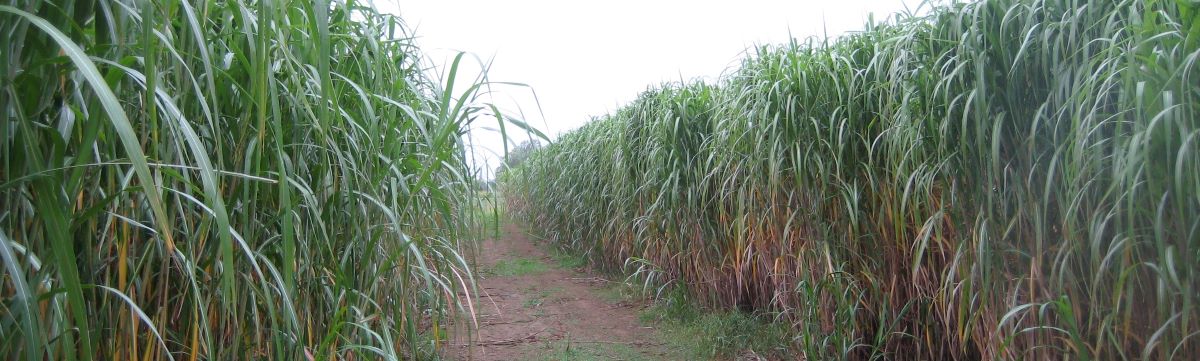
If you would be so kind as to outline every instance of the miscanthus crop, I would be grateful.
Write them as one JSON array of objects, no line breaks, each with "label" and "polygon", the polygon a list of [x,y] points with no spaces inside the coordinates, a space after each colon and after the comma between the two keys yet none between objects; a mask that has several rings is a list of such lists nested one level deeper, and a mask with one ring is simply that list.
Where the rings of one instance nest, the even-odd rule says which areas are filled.
[{"label": "miscanthus crop", "polygon": [[793,351],[808,360],[845,359],[1193,359],[1200,355],[1200,76],[1200,5],[1193,1],[987,0],[943,5],[923,16],[903,16],[830,41],[812,40],[759,48],[717,82],[669,84],[647,91],[629,105],[562,137],[507,173],[502,181],[511,209],[560,242],[589,255],[599,265],[632,272],[649,285],[681,287],[699,304],[771,313],[794,325]]},{"label": "miscanthus crop", "polygon": [[13,0],[0,5],[0,336],[0,353],[15,360],[89,360],[402,359],[430,355],[450,312],[472,312],[463,295],[472,293],[468,256],[460,242],[473,236],[474,175],[468,166],[463,136],[475,118],[493,119],[492,108],[480,102],[481,85],[454,88],[457,59],[444,83],[428,77],[405,24],[358,1],[140,1],[128,0],[64,1]]}]

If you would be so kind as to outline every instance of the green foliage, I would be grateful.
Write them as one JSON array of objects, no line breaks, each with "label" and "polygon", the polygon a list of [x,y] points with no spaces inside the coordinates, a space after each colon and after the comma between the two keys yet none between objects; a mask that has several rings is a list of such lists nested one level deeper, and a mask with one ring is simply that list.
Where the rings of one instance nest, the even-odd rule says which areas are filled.
[{"label": "green foliage", "polygon": [[496,179],[500,179],[502,176],[508,169],[520,166],[531,154],[542,147],[541,141],[531,139],[523,142],[514,147],[507,152],[503,163],[495,171]]},{"label": "green foliage", "polygon": [[496,275],[509,277],[514,276],[522,276],[539,274],[548,270],[548,266],[537,260],[525,258],[514,258],[498,261],[489,271]]},{"label": "green foliage", "polygon": [[558,263],[558,268],[571,269],[575,269],[582,268],[588,265],[587,258],[582,255],[574,253],[569,250],[554,249],[552,252],[552,256]]},{"label": "green foliage", "polygon": [[477,198],[462,136],[475,119],[507,119],[479,100],[482,78],[466,89],[454,89],[459,57],[451,65],[445,87],[424,75],[417,50],[403,21],[352,1],[68,1],[14,0],[0,8],[0,154],[0,354],[25,360],[228,359],[402,359],[428,356],[444,336],[447,314],[469,309],[457,293],[473,284],[462,241],[477,236]]},{"label": "green foliage", "polygon": [[569,340],[547,342],[542,347],[544,352],[538,360],[553,361],[590,361],[623,360],[635,361],[642,360],[655,360],[656,358],[648,357],[628,345],[618,344],[603,344],[573,343]]},{"label": "green foliage", "polygon": [[830,42],[808,41],[757,49],[738,69],[715,84],[668,84],[544,147],[501,180],[509,212],[603,267],[633,273],[648,286],[681,284],[695,302],[715,308],[769,311],[792,323],[795,345],[809,359],[1191,359],[1200,353],[1200,217],[1200,90],[1195,79],[1199,55],[1194,6],[1182,1],[989,0],[945,5],[921,17],[902,16]]},{"label": "green foliage", "polygon": [[743,353],[751,353],[773,359],[780,359],[792,353],[790,349],[792,330],[789,324],[767,320],[735,310],[710,312],[698,309],[679,289],[670,293],[639,314],[639,319],[644,323],[655,325],[661,332],[671,348],[685,353],[692,359],[731,359]]},{"label": "green foliage", "polygon": [[500,230],[503,219],[505,219],[505,211],[503,205],[494,191],[486,190],[481,190],[478,195],[478,205],[473,208],[474,213],[473,218],[479,221],[482,230],[481,234],[496,238],[500,238]]}]

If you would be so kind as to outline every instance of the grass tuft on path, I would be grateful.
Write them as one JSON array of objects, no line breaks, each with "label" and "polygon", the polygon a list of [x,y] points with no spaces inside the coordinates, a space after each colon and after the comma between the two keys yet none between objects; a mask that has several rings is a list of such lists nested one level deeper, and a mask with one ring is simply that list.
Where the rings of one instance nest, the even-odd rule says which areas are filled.
[{"label": "grass tuft on path", "polygon": [[548,269],[547,265],[537,260],[526,258],[515,258],[500,261],[490,269],[490,273],[500,276],[508,277],[519,276],[525,276],[538,274],[544,272]]},{"label": "grass tuft on path", "polygon": [[685,354],[691,359],[731,359],[743,354],[751,353],[773,359],[783,357],[790,354],[791,336],[790,326],[785,323],[772,321],[766,317],[733,310],[711,312],[697,308],[694,302],[687,299],[682,292],[674,291],[639,313],[639,320],[649,326],[657,328],[670,348]]},{"label": "grass tuft on path", "polygon": [[547,342],[539,346],[543,351],[539,360],[552,361],[586,361],[617,360],[653,360],[657,358],[651,358],[628,345],[620,344],[575,343],[569,340]]}]

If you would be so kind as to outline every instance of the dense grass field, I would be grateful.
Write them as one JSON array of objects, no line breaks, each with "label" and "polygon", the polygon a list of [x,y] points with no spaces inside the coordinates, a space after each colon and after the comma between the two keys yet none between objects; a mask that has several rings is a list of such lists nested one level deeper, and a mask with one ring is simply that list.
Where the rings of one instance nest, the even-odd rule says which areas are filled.
[{"label": "dense grass field", "polygon": [[1200,5],[1193,1],[986,0],[946,5],[919,17],[903,16],[832,41],[813,40],[760,48],[716,83],[666,84],[646,92],[630,105],[559,138],[500,179],[511,212],[603,267],[631,272],[648,286],[682,289],[694,302],[714,308],[757,311],[791,324],[793,356],[811,360],[862,359],[970,359],[1183,360],[1200,358],[1200,105]]},{"label": "dense grass field", "polygon": [[430,355],[452,312],[474,312],[457,294],[471,291],[473,277],[463,243],[479,233],[475,175],[469,168],[463,138],[473,120],[500,118],[480,97],[482,78],[469,88],[454,88],[458,59],[446,70],[446,82],[430,79],[404,23],[356,1],[60,1],[16,0],[0,5],[0,265],[0,356],[25,360],[300,360],[405,359]]}]

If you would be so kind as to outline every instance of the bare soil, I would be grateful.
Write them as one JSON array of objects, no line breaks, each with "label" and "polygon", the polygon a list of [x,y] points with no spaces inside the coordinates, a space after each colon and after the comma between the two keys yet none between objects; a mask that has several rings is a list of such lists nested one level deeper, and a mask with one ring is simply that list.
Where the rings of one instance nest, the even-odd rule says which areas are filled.
[{"label": "bare soil", "polygon": [[[637,314],[647,304],[642,301],[632,301],[627,297],[613,297],[615,287],[620,285],[590,273],[586,269],[565,267],[547,253],[548,246],[537,244],[517,226],[506,222],[499,238],[484,241],[478,262],[479,294],[473,295],[478,328],[455,327],[446,350],[449,359],[464,360],[666,360],[682,359],[662,341],[654,328],[640,324]],[[460,325],[471,320],[459,320]]]}]

